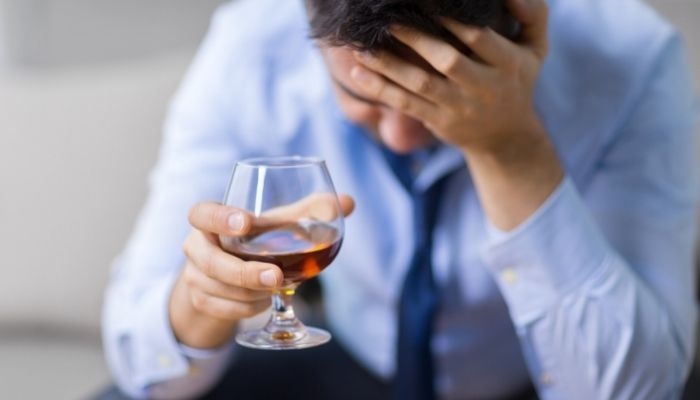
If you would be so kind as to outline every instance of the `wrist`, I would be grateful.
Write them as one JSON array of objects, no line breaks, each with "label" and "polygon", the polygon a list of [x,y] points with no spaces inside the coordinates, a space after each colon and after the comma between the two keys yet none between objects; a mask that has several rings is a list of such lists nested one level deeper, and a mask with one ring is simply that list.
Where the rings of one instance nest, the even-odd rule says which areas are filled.
[{"label": "wrist", "polygon": [[463,149],[463,153],[469,167],[479,197],[488,219],[495,227],[505,231],[511,230],[524,221],[538,209],[555,189],[564,177],[565,174],[554,147],[545,133],[516,136],[512,142],[495,147],[475,149]]}]

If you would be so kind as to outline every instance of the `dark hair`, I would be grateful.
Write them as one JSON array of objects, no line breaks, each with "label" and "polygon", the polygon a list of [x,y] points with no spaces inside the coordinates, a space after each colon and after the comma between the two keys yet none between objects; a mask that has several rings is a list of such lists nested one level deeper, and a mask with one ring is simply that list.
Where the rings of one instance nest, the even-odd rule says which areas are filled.
[{"label": "dark hair", "polygon": [[451,18],[463,23],[480,26],[495,25],[500,23],[504,15],[504,7],[503,0],[305,0],[310,13],[311,36],[333,46],[348,45],[360,50],[396,50],[397,42],[388,31],[391,25],[400,25],[410,27],[438,37],[451,37],[450,33],[443,27],[438,18],[443,17]]}]

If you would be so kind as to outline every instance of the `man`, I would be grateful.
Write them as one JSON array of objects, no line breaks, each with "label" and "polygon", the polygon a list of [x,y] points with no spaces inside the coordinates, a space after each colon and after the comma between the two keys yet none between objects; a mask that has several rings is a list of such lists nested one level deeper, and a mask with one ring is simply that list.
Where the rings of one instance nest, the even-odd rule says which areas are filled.
[{"label": "man", "polygon": [[[291,1],[252,0],[223,7],[171,109],[159,164],[154,172],[150,197],[129,245],[117,262],[106,298],[104,339],[109,362],[120,388],[133,397],[188,398],[209,394],[214,398],[364,398],[373,397],[470,399],[527,397],[533,385],[541,399],[651,399],[679,397],[692,356],[695,320],[692,258],[696,197],[693,132],[693,98],[678,36],[657,15],[636,0],[549,0],[509,0],[505,2],[472,1],[328,0]],[[242,235],[256,223],[253,216],[219,205],[232,163],[246,156],[313,153],[326,159],[338,189],[353,196],[357,208],[347,222],[345,243],[336,263],[321,275],[333,345],[293,354],[250,353],[230,344],[240,319],[262,313],[269,305],[269,291],[281,285],[281,272],[275,265],[244,262],[220,250],[217,235]],[[415,355],[403,345],[411,312],[409,286],[415,264],[427,265],[434,295],[419,290],[414,298],[438,297],[424,318],[423,343],[414,342]],[[434,225],[426,235],[412,223],[418,209],[411,200],[430,192],[437,201]],[[341,197],[349,214],[353,199]]]}]

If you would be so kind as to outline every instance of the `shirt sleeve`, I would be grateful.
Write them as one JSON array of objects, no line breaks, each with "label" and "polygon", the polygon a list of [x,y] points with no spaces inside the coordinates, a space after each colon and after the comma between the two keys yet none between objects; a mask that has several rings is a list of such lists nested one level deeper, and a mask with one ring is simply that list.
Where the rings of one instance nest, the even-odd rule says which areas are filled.
[{"label": "shirt sleeve", "polygon": [[668,43],[624,127],[599,162],[591,180],[583,187],[578,187],[567,177],[534,215],[510,233],[487,229],[491,237],[482,258],[493,273],[506,301],[534,382],[543,399],[662,399],[679,397],[692,359],[696,320],[694,254],[697,192],[694,136],[696,117],[695,103],[680,41],[676,38]]},{"label": "shirt sleeve", "polygon": [[174,283],[185,261],[181,248],[191,229],[187,220],[188,210],[198,201],[221,201],[233,164],[245,152],[244,147],[231,145],[238,127],[228,111],[232,107],[230,95],[226,88],[239,87],[231,79],[239,79],[231,60],[242,47],[242,38],[230,34],[230,16],[238,6],[238,2],[220,8],[214,17],[211,28],[172,103],[166,123],[158,162],[150,177],[149,195],[129,241],[114,264],[106,294],[103,312],[103,341],[108,364],[119,388],[133,398],[192,398],[203,394],[215,384],[223,372],[231,353],[231,346],[203,351],[183,348],[174,337],[168,315],[168,301]]}]

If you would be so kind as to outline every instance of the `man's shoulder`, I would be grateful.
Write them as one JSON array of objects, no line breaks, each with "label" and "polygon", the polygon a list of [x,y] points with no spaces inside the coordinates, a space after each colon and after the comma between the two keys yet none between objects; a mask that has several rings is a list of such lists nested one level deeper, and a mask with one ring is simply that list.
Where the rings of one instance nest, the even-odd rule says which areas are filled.
[{"label": "man's shoulder", "polygon": [[292,0],[279,1],[275,0],[235,0],[220,6],[214,17],[213,26],[232,41],[241,45],[246,45],[252,49],[257,48],[261,52],[268,52],[272,49],[282,48],[285,42],[298,37],[305,38],[307,29],[305,13],[302,1]]},{"label": "man's shoulder", "polygon": [[228,111],[227,117],[230,124],[235,124],[238,140],[252,146],[263,144],[273,146],[292,137],[301,131],[299,127],[312,110],[324,99],[328,89],[327,80],[323,79],[323,65],[317,50],[309,37],[309,28],[303,0],[235,0],[220,6],[213,18],[208,37],[202,47],[203,60],[195,65],[203,64],[206,68],[194,68],[195,74],[216,88],[221,103]]},{"label": "man's shoulder", "polygon": [[670,46],[677,38],[677,31],[648,5],[638,0],[549,0],[551,16],[550,23],[550,55],[544,66],[538,90],[538,105],[566,164],[570,166],[584,176],[588,168],[595,164],[597,155],[603,154],[603,150],[619,136],[660,65],[678,60],[666,60],[665,56]]},{"label": "man's shoulder", "polygon": [[561,52],[570,60],[581,61],[585,64],[596,63],[600,66],[605,65],[609,68],[624,68],[628,74],[643,70],[655,62],[669,42],[676,34],[675,29],[650,6],[641,0],[551,0],[551,34],[554,50]]}]

